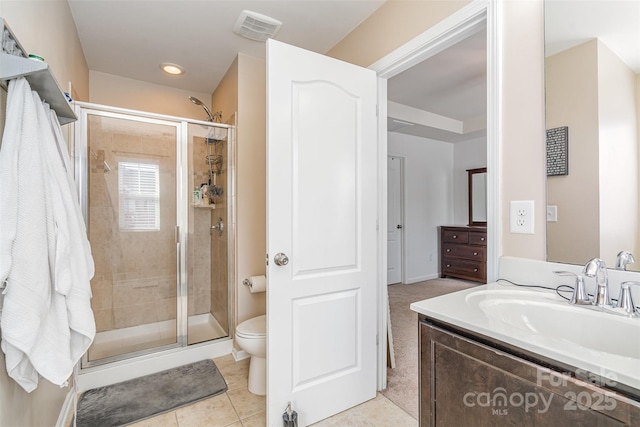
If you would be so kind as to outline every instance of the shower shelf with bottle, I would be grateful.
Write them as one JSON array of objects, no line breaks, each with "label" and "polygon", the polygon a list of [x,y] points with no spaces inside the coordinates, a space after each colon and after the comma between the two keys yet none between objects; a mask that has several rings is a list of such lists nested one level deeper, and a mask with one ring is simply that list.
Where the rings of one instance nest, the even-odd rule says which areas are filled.
[{"label": "shower shelf with bottle", "polygon": [[2,49],[0,53],[0,85],[7,90],[9,80],[21,77],[25,77],[31,88],[39,94],[40,98],[47,102],[55,112],[61,125],[67,124],[78,120],[72,108],[52,73],[48,64],[44,61],[29,58],[27,52],[19,42],[4,19],[0,17],[0,28],[2,36]]}]

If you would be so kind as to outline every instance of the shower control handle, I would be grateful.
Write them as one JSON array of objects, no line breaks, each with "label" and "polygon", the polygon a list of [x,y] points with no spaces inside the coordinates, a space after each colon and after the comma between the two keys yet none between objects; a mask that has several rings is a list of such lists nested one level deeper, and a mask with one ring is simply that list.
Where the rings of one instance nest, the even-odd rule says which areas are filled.
[{"label": "shower control handle", "polygon": [[218,232],[218,236],[222,236],[224,229],[224,224],[222,218],[218,218],[218,220],[216,224],[211,226],[210,229],[210,234],[214,233],[213,232],[213,230],[217,230]]},{"label": "shower control handle", "polygon": [[288,264],[289,260],[287,256],[283,253],[277,253],[274,257],[274,261],[276,265],[280,266],[284,266]]}]

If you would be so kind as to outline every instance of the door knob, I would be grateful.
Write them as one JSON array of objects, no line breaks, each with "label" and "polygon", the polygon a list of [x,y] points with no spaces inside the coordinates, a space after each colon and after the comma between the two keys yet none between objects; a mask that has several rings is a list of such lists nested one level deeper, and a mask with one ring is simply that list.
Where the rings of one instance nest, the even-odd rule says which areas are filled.
[{"label": "door knob", "polygon": [[281,266],[287,265],[289,261],[288,257],[283,253],[277,253],[274,257],[274,261],[276,265]]}]

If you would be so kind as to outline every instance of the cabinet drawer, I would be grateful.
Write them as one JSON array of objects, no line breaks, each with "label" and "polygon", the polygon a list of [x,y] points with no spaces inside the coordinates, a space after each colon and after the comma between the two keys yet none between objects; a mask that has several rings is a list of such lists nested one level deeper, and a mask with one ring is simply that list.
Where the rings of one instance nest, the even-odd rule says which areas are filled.
[{"label": "cabinet drawer", "polygon": [[475,232],[471,231],[470,233],[469,231],[469,236],[468,240],[470,245],[479,245],[486,246],[487,244],[487,239],[486,232]]},{"label": "cabinet drawer", "polygon": [[482,247],[461,245],[449,244],[443,244],[443,253],[444,257],[452,257],[466,259],[470,260],[485,261],[486,259],[486,248]]},{"label": "cabinet drawer", "polygon": [[474,277],[483,280],[485,279],[486,271],[485,263],[480,261],[476,262],[467,260],[450,258],[444,258],[442,268],[442,275],[461,275]]},{"label": "cabinet drawer", "polygon": [[469,242],[469,233],[470,232],[466,231],[442,230],[442,242],[448,242],[461,244],[465,244]]}]

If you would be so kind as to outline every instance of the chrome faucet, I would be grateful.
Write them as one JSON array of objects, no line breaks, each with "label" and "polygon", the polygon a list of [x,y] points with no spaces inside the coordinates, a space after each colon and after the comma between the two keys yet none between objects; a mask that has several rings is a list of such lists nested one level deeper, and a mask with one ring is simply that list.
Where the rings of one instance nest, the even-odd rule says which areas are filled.
[{"label": "chrome faucet", "polygon": [[623,271],[627,270],[627,265],[630,264],[635,263],[635,260],[631,252],[625,250],[620,252],[617,255],[615,268],[618,270],[623,270]]},{"label": "chrome faucet", "polygon": [[607,270],[605,262],[599,258],[594,258],[587,263],[584,267],[583,272],[584,276],[595,278],[596,284],[593,300],[593,305],[600,307],[611,307],[611,301],[609,295]]},{"label": "chrome faucet", "polygon": [[585,289],[584,279],[582,275],[578,275],[574,273],[567,271],[553,271],[554,274],[561,276],[566,276],[575,278],[575,282],[571,299],[569,301],[570,304],[575,305],[591,305],[592,301]]},{"label": "chrome faucet", "polygon": [[636,309],[632,298],[630,286],[640,286],[640,282],[630,281],[625,282],[621,283],[619,296],[616,305],[617,308],[621,308],[629,317],[640,317]]}]

